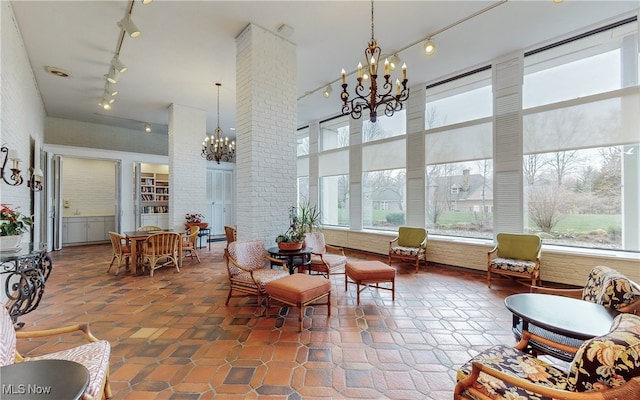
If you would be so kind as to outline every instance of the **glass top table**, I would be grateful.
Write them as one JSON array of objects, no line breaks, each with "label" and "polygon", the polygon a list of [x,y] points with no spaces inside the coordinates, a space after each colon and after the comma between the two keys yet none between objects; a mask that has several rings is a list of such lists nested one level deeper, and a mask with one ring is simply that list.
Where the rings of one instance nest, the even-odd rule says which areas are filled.
[{"label": "glass top table", "polygon": [[28,399],[49,400],[76,400],[82,398],[90,379],[88,369],[79,363],[66,360],[47,359],[22,362],[0,367],[0,374],[2,378],[2,400],[24,400]]}]

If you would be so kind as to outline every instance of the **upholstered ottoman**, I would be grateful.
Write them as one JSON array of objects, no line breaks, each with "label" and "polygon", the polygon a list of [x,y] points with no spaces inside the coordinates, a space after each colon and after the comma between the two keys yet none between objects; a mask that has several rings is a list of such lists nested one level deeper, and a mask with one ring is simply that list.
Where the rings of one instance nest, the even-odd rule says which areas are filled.
[{"label": "upholstered ottoman", "polygon": [[[392,300],[395,301],[395,280],[396,270],[382,262],[378,261],[360,261],[358,262],[347,262],[345,268],[345,291],[347,291],[348,283],[355,283],[357,290],[357,305],[360,305],[360,292],[373,284],[379,289],[391,290],[392,294]],[[391,283],[391,287],[382,287],[378,284],[386,282]],[[360,285],[364,285],[361,290]]]},{"label": "upholstered ottoman", "polygon": [[[330,301],[331,284],[330,280],[319,276],[312,276],[300,273],[297,273],[269,282],[265,285],[265,291],[267,295],[267,310],[269,310],[269,303],[271,299],[279,301],[290,306],[298,307],[299,311],[299,331],[302,331],[302,317],[304,307],[313,303],[320,305],[327,305],[328,309],[327,315],[331,316]],[[326,303],[316,303],[316,301],[326,297]]]}]

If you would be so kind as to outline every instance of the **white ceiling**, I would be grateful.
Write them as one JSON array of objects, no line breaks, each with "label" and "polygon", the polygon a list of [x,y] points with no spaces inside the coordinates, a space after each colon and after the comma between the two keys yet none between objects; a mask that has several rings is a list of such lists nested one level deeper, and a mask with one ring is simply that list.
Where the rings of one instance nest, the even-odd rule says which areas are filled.
[{"label": "white ceiling", "polygon": [[[120,58],[128,67],[117,84],[119,93],[111,111],[104,111],[98,106],[108,69],[121,34],[116,22],[123,18],[130,3],[126,1],[108,0],[104,1],[11,1],[12,5],[48,116],[91,122],[142,130],[142,122],[151,123],[155,132],[167,132],[169,105],[173,103],[207,111],[207,130],[212,133],[217,123],[215,82],[221,82],[220,124],[225,134],[234,136],[235,116],[235,38],[250,22],[275,33],[282,23],[292,26],[293,32],[288,38],[297,48],[297,81],[299,126],[340,113],[339,84],[334,84],[332,96],[327,100],[320,94],[328,82],[339,81],[341,68],[354,71],[371,36],[371,3],[367,1],[180,1],[155,0],[147,6],[136,0],[131,17],[142,33],[138,38],[124,38]],[[409,85],[429,83],[483,64],[517,49],[531,49],[561,37],[638,13],[638,0],[612,1],[570,0],[557,4],[550,0],[522,1],[379,1],[375,2],[375,36],[384,55],[417,43],[398,54],[408,66]],[[437,52],[429,58],[422,53],[422,39],[448,27],[445,31],[435,35]],[[45,71],[45,66],[54,66],[71,72],[72,78],[60,78]],[[497,4],[487,12],[466,19],[482,10]],[[352,74],[349,78],[351,87],[355,80]]]}]

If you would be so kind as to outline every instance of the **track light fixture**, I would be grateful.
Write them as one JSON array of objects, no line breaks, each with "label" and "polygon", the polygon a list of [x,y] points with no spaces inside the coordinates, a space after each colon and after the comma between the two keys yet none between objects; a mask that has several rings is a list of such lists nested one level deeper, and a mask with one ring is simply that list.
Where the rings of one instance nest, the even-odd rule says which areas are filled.
[{"label": "track light fixture", "polygon": [[116,96],[119,92],[115,86],[115,85],[107,81],[104,88],[105,92],[111,96]]},{"label": "track light fixture", "polygon": [[124,30],[128,33],[131,38],[135,38],[139,36],[140,36],[141,32],[140,31],[133,22],[130,14],[127,14],[123,19],[118,22],[118,25]]},{"label": "track light fixture", "polygon": [[150,133],[151,131],[151,126],[147,123],[146,122],[144,126],[145,132]]},{"label": "track light fixture", "polygon": [[110,66],[108,74],[106,75],[105,76],[108,82],[114,84],[118,81],[120,73],[115,67],[111,66]]},{"label": "track light fixture", "polygon": [[332,93],[332,88],[331,84],[328,84],[322,94],[325,98],[329,98],[331,93]]},{"label": "track light fixture", "polygon": [[432,38],[428,38],[424,45],[424,51],[426,55],[432,55],[435,53],[436,47],[434,43],[431,39]]},{"label": "track light fixture", "polygon": [[145,5],[149,4],[154,0],[142,0],[142,3]]},{"label": "track light fixture", "polygon": [[125,72],[127,70],[127,66],[123,63],[120,60],[118,55],[114,55],[114,56],[111,61],[111,65],[118,71],[121,73]]}]

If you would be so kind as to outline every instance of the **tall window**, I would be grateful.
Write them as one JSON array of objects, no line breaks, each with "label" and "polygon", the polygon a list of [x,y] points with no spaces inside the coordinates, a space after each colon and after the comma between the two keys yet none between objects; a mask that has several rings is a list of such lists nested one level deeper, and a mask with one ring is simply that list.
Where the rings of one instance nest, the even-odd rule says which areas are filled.
[{"label": "tall window", "polygon": [[426,177],[425,182],[427,227],[430,233],[435,234],[470,237],[491,238],[493,227],[493,211],[492,108],[491,69],[483,69],[427,88],[425,123],[426,133]]},{"label": "tall window", "polygon": [[318,157],[318,167],[321,220],[323,225],[344,226],[349,226],[349,118],[345,116],[321,123],[320,130],[321,151]]},{"label": "tall window", "polygon": [[638,186],[640,166],[638,159],[640,123],[639,113],[637,21],[616,26],[604,31],[529,55],[525,59],[525,71],[523,93],[524,114],[523,119],[523,162],[525,197],[524,211],[527,216],[529,231],[544,234],[545,243],[592,248],[639,250],[638,224],[623,224],[638,216]]},{"label": "tall window", "polygon": [[400,226],[405,224],[406,218],[406,113],[403,111],[395,113],[392,117],[378,117],[377,122],[373,124],[368,121],[363,122],[362,168],[363,172],[362,191],[363,228],[395,231]]},{"label": "tall window", "polygon": [[309,199],[309,127],[298,129],[297,134],[297,205]]}]

